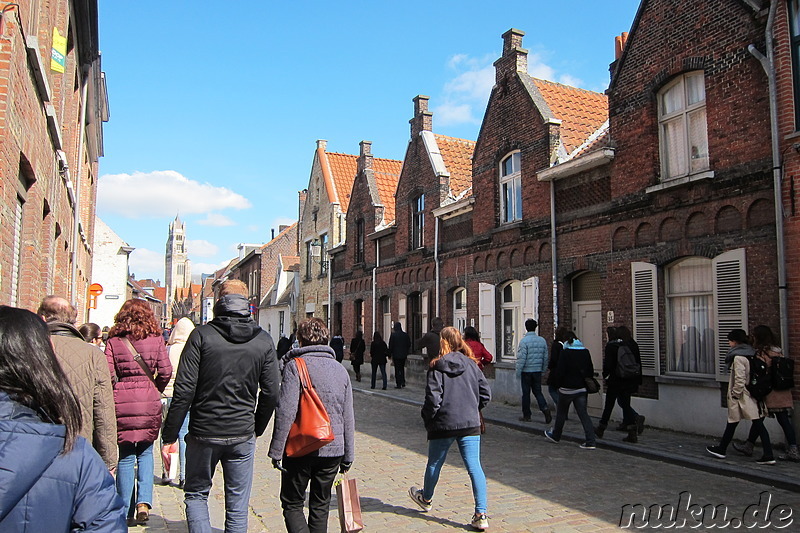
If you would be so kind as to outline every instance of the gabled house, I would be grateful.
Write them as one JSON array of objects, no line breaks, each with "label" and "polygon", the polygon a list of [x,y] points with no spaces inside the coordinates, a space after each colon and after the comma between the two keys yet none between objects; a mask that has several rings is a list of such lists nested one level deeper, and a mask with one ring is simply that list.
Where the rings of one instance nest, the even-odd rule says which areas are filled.
[{"label": "gabled house", "polygon": [[276,344],[281,337],[288,337],[293,332],[296,325],[294,322],[296,278],[299,274],[299,257],[297,256],[279,254],[275,265],[273,265],[275,271],[274,281],[269,290],[264,296],[260,305],[259,325],[269,333]]}]

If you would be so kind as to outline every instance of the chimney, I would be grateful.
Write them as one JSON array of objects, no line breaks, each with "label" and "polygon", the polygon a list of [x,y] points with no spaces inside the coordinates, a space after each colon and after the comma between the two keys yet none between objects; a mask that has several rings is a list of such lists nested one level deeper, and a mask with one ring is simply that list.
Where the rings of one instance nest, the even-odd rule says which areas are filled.
[{"label": "chimney", "polygon": [[625,47],[628,37],[628,32],[624,32],[620,35],[615,37],[615,60],[620,59]]},{"label": "chimney", "polygon": [[503,56],[493,63],[496,69],[496,80],[498,83],[504,78],[514,73],[519,72],[527,73],[528,66],[527,61],[528,50],[522,48],[522,39],[526,32],[512,28],[505,32],[502,36],[504,42],[503,47]]},{"label": "chimney", "polygon": [[358,160],[358,166],[357,170],[359,174],[360,173],[366,170],[373,170],[373,157],[371,151],[371,141],[360,141],[360,154]]},{"label": "chimney", "polygon": [[413,98],[414,106],[414,116],[409,122],[411,126],[411,138],[413,139],[423,131],[432,131],[432,114],[428,110],[429,96],[419,95]]},{"label": "chimney", "polygon": [[320,149],[322,149],[324,151],[326,150],[327,144],[327,140],[320,139],[316,141],[318,151]]},{"label": "chimney", "polygon": [[279,225],[279,233],[281,233],[286,230],[289,226],[290,225]]},{"label": "chimney", "polygon": [[275,236],[275,232],[273,227],[271,230],[271,240],[274,240]]}]

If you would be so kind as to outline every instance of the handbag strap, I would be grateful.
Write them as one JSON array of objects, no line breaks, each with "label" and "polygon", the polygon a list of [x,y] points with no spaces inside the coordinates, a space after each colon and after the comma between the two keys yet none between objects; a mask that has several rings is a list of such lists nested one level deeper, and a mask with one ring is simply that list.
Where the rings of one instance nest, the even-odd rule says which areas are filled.
[{"label": "handbag strap", "polygon": [[133,359],[137,362],[142,369],[153,384],[153,385],[157,387],[154,377],[152,372],[142,357],[136,350],[130,340],[126,337],[121,337],[121,339],[126,346],[133,355]]},{"label": "handbag strap", "polygon": [[296,357],[295,362],[298,373],[300,380],[301,386],[306,389],[312,388],[312,383],[308,372],[306,363],[302,357]]}]

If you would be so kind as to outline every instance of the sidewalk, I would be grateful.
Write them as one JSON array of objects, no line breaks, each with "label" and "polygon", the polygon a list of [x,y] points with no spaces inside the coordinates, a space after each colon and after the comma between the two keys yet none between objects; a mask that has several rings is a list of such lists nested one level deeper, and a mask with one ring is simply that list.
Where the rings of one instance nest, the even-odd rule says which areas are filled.
[{"label": "sidewalk", "polygon": [[[778,461],[776,465],[758,465],[755,461],[761,454],[760,446],[756,447],[753,457],[745,457],[729,447],[726,459],[718,459],[711,456],[704,450],[706,446],[717,442],[718,438],[697,435],[647,427],[636,444],[622,442],[627,433],[615,431],[618,421],[612,421],[603,438],[597,440],[598,447],[704,471],[742,479],[800,493],[800,463]],[[544,438],[543,431],[548,428],[540,414],[535,411],[532,422],[522,422],[517,419],[522,415],[519,407],[491,401],[484,411],[486,424],[502,426],[532,434],[531,438]],[[409,382],[405,389],[396,389],[391,381],[387,390],[370,389],[368,372],[364,372],[361,383],[352,379],[355,392],[388,398],[408,404],[421,406],[424,398],[424,386]],[[573,411],[564,428],[562,440],[583,442],[583,430]],[[776,456],[781,455],[781,451],[776,450]]]}]

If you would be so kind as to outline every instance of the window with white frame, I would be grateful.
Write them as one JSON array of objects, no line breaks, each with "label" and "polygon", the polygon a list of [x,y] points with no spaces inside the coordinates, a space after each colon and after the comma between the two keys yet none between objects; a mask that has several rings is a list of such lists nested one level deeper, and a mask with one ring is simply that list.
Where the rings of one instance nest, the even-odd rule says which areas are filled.
[{"label": "window with white frame", "polygon": [[522,219],[521,162],[520,152],[514,152],[502,160],[500,167],[500,200],[501,222],[506,223],[517,221]]},{"label": "window with white frame", "polygon": [[673,264],[667,268],[666,279],[667,314],[669,323],[669,341],[672,347],[671,355],[668,359],[668,371],[673,372],[707,375],[714,375],[715,360],[714,355],[715,337],[712,265],[711,259],[699,257],[690,257]]},{"label": "window with white frame", "polygon": [[659,121],[662,179],[672,179],[700,172],[709,169],[705,89],[704,76],[702,72],[691,72],[680,76],[664,87],[658,95],[659,109]]},{"label": "window with white frame", "polygon": [[501,290],[501,354],[503,359],[507,360],[516,358],[516,350],[520,339],[519,332],[519,328],[521,305],[521,283],[515,280],[505,285]]},{"label": "window with white frame", "polygon": [[424,246],[424,211],[425,197],[423,193],[413,200],[412,207],[412,230],[411,235],[412,241],[411,246],[413,250]]},{"label": "window with white frame", "polygon": [[453,324],[462,334],[464,329],[467,325],[466,294],[466,289],[462,287],[455,290],[453,294]]}]

